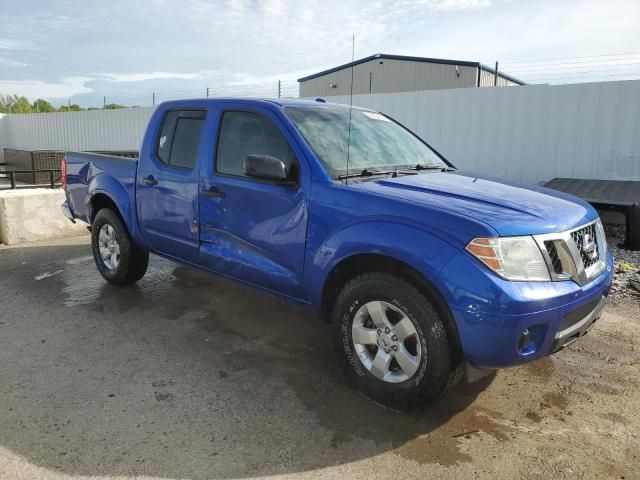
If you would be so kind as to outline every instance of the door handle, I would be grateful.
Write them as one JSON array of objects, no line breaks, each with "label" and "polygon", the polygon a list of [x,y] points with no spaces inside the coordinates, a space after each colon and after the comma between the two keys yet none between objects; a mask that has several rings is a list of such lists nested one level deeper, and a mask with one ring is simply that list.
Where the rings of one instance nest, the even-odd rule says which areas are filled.
[{"label": "door handle", "polygon": [[211,197],[216,197],[221,198],[225,197],[225,193],[215,186],[210,186],[210,187],[202,192],[204,196]]},{"label": "door handle", "polygon": [[153,185],[157,185],[158,181],[155,179],[153,175],[149,175],[146,177],[142,178],[142,182],[145,184],[153,186]]}]

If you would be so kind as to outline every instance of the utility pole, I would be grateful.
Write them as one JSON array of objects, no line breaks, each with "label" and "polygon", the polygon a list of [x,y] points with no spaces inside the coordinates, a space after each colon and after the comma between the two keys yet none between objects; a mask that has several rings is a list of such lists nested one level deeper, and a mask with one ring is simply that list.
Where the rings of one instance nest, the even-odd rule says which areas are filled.
[{"label": "utility pole", "polygon": [[209,87],[206,87],[206,98],[209,98],[210,92],[210,91]]},{"label": "utility pole", "polygon": [[278,98],[281,98],[281,82],[282,81],[278,80]]},{"label": "utility pole", "polygon": [[152,105],[155,106],[155,92],[152,92]]},{"label": "utility pole", "polygon": [[103,109],[106,109],[106,96],[104,96],[103,99]]},{"label": "utility pole", "polygon": [[495,73],[494,82],[494,86],[497,86],[498,80],[498,61],[496,61],[495,66]]}]

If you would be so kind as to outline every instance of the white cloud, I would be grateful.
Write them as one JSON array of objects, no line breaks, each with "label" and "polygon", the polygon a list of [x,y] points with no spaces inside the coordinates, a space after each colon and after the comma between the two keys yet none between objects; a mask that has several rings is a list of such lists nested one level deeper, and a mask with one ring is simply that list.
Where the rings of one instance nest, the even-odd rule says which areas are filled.
[{"label": "white cloud", "polygon": [[24,48],[27,42],[25,42],[11,38],[0,38],[0,50],[16,50]]},{"label": "white cloud", "polygon": [[68,77],[59,82],[55,83],[36,80],[10,81],[4,80],[0,80],[0,94],[14,94],[27,97],[31,100],[38,98],[66,98],[78,94],[89,93],[94,90],[86,86],[87,82],[93,80],[91,77]]},{"label": "white cloud", "polygon": [[203,73],[186,73],[164,72],[142,72],[140,73],[104,73],[96,74],[96,78],[108,80],[114,82],[137,82],[149,80],[166,79],[174,79],[191,80],[203,78]]},{"label": "white cloud", "polygon": [[[66,98],[71,94],[84,93],[75,100],[93,105],[105,96],[130,104],[148,102],[154,91],[159,98],[206,91],[231,94],[244,90],[272,92],[278,80],[284,80],[292,92],[298,86],[288,81],[350,61],[352,33],[356,35],[355,58],[380,53],[475,60],[491,64],[497,59],[506,72],[517,75],[525,60],[640,51],[637,23],[640,13],[640,1],[618,0],[427,0],[148,0],[144,2],[110,0],[97,9],[89,2],[56,2],[0,0],[0,80],[0,93],[22,92],[34,96]],[[19,68],[15,62],[29,64]]]},{"label": "white cloud", "polygon": [[10,67],[25,67],[30,65],[30,64],[22,62],[7,58],[0,57],[0,65],[2,65]]},{"label": "white cloud", "polygon": [[227,81],[226,84],[230,86],[248,86],[267,83],[276,83],[279,81],[293,82],[298,78],[308,75],[310,71],[305,69],[270,75],[258,75],[247,73],[236,73],[232,75],[233,80]]},{"label": "white cloud", "polygon": [[491,5],[491,0],[423,0],[421,1],[417,1],[414,5],[428,8],[437,11],[451,11],[468,9],[481,8],[487,7]]}]

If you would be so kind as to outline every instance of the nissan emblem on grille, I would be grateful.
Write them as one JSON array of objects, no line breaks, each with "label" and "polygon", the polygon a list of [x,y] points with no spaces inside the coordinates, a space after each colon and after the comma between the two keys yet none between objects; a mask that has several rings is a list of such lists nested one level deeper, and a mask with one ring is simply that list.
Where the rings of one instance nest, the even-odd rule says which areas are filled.
[{"label": "nissan emblem on grille", "polygon": [[594,225],[590,225],[573,232],[571,235],[576,245],[578,252],[582,259],[585,268],[588,268],[597,262],[599,257],[599,251],[596,239],[596,231]]},{"label": "nissan emblem on grille", "polygon": [[597,247],[595,242],[589,233],[585,233],[582,237],[582,251],[589,259],[593,261],[597,259]]}]

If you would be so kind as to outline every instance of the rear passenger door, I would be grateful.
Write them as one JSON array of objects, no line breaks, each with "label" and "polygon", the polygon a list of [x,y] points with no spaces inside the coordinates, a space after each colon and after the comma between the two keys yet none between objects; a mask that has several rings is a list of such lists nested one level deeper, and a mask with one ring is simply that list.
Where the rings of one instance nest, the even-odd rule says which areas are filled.
[{"label": "rear passenger door", "polygon": [[165,113],[151,158],[141,159],[138,169],[137,202],[139,223],[145,237],[155,251],[183,260],[192,261],[197,259],[199,243],[198,220],[198,156],[202,154],[201,140],[206,114],[206,110],[170,110]]}]

